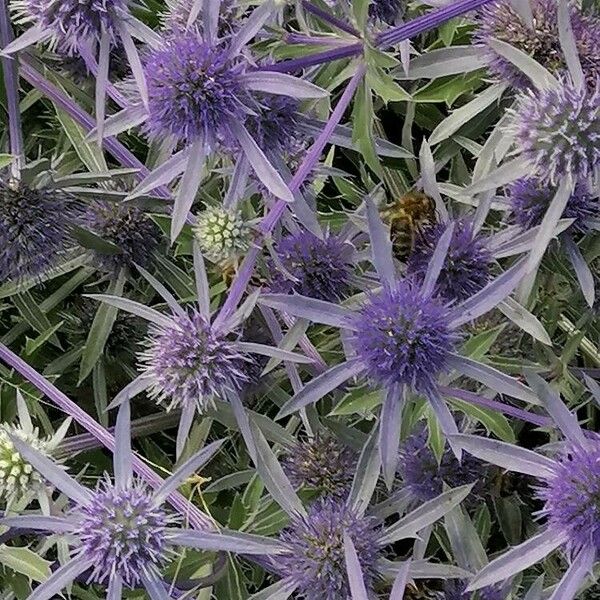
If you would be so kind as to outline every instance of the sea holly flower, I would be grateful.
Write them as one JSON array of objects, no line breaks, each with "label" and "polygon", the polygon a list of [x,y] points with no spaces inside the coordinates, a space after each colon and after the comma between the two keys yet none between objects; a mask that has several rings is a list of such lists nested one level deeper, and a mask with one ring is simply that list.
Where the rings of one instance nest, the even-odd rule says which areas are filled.
[{"label": "sea holly flower", "polygon": [[176,556],[175,548],[187,547],[210,551],[237,551],[247,554],[267,555],[284,551],[282,545],[267,538],[224,530],[216,531],[190,530],[178,527],[178,523],[164,506],[165,498],[186,479],[212,458],[222,445],[222,440],[211,443],[187,460],[154,491],[133,476],[129,404],[126,400],[120,407],[116,427],[116,446],[114,456],[114,481],[107,473],[92,490],[84,487],[37,450],[15,436],[11,438],[15,447],[45,479],[68,497],[72,501],[62,516],[43,516],[27,515],[3,518],[0,522],[3,526],[31,529],[65,537],[71,551],[71,558],[35,589],[34,596],[40,600],[51,600],[78,577],[85,574],[89,583],[101,584],[107,587],[107,599],[118,600],[122,597],[122,590],[142,587],[154,598],[168,598],[167,589],[161,575],[162,568]]},{"label": "sea holly flower", "polygon": [[367,199],[366,205],[373,261],[381,282],[380,290],[368,294],[365,300],[352,308],[299,295],[269,294],[262,296],[259,302],[292,315],[339,328],[344,332],[346,361],[334,366],[315,378],[281,408],[279,418],[289,415],[304,407],[317,401],[353,377],[364,376],[376,387],[382,386],[385,394],[380,417],[380,449],[386,482],[391,485],[396,472],[401,414],[408,395],[414,393],[426,396],[445,434],[458,433],[454,418],[442,398],[437,381],[440,376],[452,370],[472,378],[497,391],[536,404],[537,400],[526,386],[494,368],[457,354],[462,326],[491,310],[509,295],[524,275],[525,260],[519,261],[477,293],[463,302],[450,306],[434,292],[452,238],[454,225],[450,224],[440,239],[422,283],[397,277],[389,236],[372,201]]},{"label": "sea holly flower", "polygon": [[262,344],[240,341],[240,327],[256,299],[251,296],[238,312],[223,321],[211,313],[208,281],[203,258],[196,244],[194,250],[194,270],[198,303],[192,307],[182,307],[168,290],[150,274],[140,267],[140,272],[164,300],[172,313],[168,315],[129,299],[108,295],[89,295],[94,298],[143,318],[151,324],[144,350],[139,355],[139,367],[141,374],[118,394],[109,407],[113,407],[147,390],[158,403],[165,404],[168,410],[179,407],[182,411],[177,438],[177,456],[182,452],[196,411],[201,413],[211,406],[215,398],[229,400],[241,428],[247,433],[247,418],[238,393],[248,379],[244,369],[244,362],[250,361],[253,353],[299,363],[310,363],[311,359],[293,352]]},{"label": "sea holly flower", "polygon": [[[467,584],[463,582],[455,580],[444,582],[444,590],[434,597],[437,600],[473,600],[474,594],[470,592],[466,591]],[[505,591],[498,587],[490,586],[479,591],[477,596],[478,600],[506,600],[506,595]]]},{"label": "sea holly flower", "polygon": [[550,600],[573,600],[596,560],[600,545],[600,522],[597,498],[600,491],[600,442],[595,435],[587,435],[580,427],[576,418],[549,385],[537,375],[531,374],[528,379],[548,412],[566,439],[560,444],[553,458],[503,442],[467,435],[454,436],[455,443],[476,457],[511,471],[525,474],[537,479],[536,496],[545,504],[540,514],[547,520],[539,534],[493,560],[472,578],[468,590],[475,590],[504,580],[542,560],[556,549],[563,548],[571,564],[554,590]]}]

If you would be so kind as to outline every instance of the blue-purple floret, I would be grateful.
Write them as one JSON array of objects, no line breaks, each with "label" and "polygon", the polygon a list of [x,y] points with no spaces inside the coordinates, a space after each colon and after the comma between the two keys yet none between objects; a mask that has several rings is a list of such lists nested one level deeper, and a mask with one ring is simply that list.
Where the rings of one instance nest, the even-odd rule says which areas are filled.
[{"label": "blue-purple floret", "polygon": [[239,389],[248,379],[244,367],[244,361],[250,360],[242,355],[228,338],[225,332],[215,330],[200,312],[191,308],[186,315],[177,315],[172,317],[174,324],[170,327],[151,325],[145,350],[139,354],[140,368],[144,376],[151,380],[150,395],[159,403],[166,403],[168,408],[183,407],[195,404],[200,412],[210,406],[215,397],[223,397],[227,389]]},{"label": "blue-purple floret", "polygon": [[344,531],[351,538],[356,550],[367,589],[371,590],[376,577],[376,564],[379,557],[380,548],[377,542],[377,534],[376,525],[371,518],[358,515],[342,501],[332,498],[324,498],[309,506],[307,517],[297,517],[280,535],[280,539],[290,550],[272,559],[271,569],[297,585],[299,597],[308,600],[337,600],[349,598],[350,594],[344,552]]},{"label": "blue-purple floret", "polygon": [[329,301],[337,301],[345,297],[349,290],[349,282],[352,271],[349,262],[350,247],[334,234],[320,238],[308,231],[285,235],[277,244],[276,249],[280,266],[272,265],[271,291],[279,293],[296,293],[313,298]]},{"label": "blue-purple floret", "polygon": [[249,98],[240,78],[246,67],[245,60],[239,56],[230,56],[227,46],[214,46],[203,41],[194,30],[183,34],[179,33],[166,38],[161,47],[150,52],[144,63],[149,99],[149,114],[147,125],[150,134],[157,137],[172,135],[181,142],[193,143],[201,138],[213,143],[217,141],[231,142],[233,138],[230,131],[231,124],[234,120],[243,122],[248,111],[244,106]]},{"label": "blue-purple floret", "polygon": [[[482,235],[474,232],[472,221],[461,219],[455,222],[455,226],[446,258],[438,279],[436,291],[448,301],[455,300],[459,301],[467,299],[482,289],[490,281],[491,269],[493,262],[491,253],[486,244],[486,238]],[[435,224],[424,229],[417,239],[407,265],[409,275],[414,275],[419,282],[423,281],[438,241],[446,229],[446,224]]]},{"label": "blue-purple floret", "polygon": [[448,355],[453,352],[460,337],[449,325],[449,309],[440,298],[423,297],[416,282],[408,280],[398,282],[394,287],[385,287],[381,293],[372,295],[354,318],[351,342],[358,357],[363,363],[367,376],[377,384],[388,386],[402,384],[410,386],[413,390],[424,393],[430,392],[435,388],[436,378],[445,368]]},{"label": "blue-purple floret", "polygon": [[541,514],[547,517],[549,527],[559,534],[566,534],[570,548],[575,551],[584,546],[592,545],[595,549],[600,550],[600,442],[595,439],[588,439],[585,447],[574,444],[567,447],[558,458],[557,467],[552,478],[546,481],[537,490],[538,497],[545,502]]},{"label": "blue-purple floret", "polygon": [[[526,229],[539,225],[542,221],[551,202],[558,189],[545,184],[534,178],[524,178],[513,183],[508,187],[511,209],[511,214],[513,222]],[[583,233],[587,232],[589,219],[597,217],[600,212],[600,202],[597,195],[593,194],[586,182],[578,182],[563,212],[562,218],[575,219],[570,229]]]},{"label": "blue-purple floret", "polygon": [[514,113],[514,127],[517,145],[522,157],[530,162],[537,177],[544,183],[557,186],[565,176],[570,175],[576,180],[582,180],[591,175],[600,163],[600,88],[597,83],[593,88],[583,86],[579,89],[570,79],[565,79],[558,86],[543,90],[528,90],[519,96]]},{"label": "blue-purple floret", "polygon": [[96,583],[107,584],[113,574],[119,575],[126,587],[133,588],[139,584],[142,576],[150,573],[157,574],[169,556],[167,533],[166,528],[171,524],[171,520],[162,507],[157,506],[151,492],[139,481],[124,489],[116,489],[109,480],[102,480],[94,492],[91,500],[88,504],[75,506],[69,517],[77,524],[74,531],[78,546],[78,556],[83,560],[93,560],[90,580]]}]

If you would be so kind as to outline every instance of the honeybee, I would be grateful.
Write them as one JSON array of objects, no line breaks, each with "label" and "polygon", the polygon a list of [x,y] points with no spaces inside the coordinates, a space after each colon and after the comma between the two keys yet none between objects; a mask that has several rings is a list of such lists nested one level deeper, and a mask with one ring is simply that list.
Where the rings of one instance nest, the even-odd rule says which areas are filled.
[{"label": "honeybee", "polygon": [[385,206],[380,209],[381,218],[385,223],[390,225],[392,242],[394,254],[400,261],[407,258],[414,247],[415,242],[425,226],[436,222],[436,212],[434,200],[420,191],[410,191],[394,202]]}]

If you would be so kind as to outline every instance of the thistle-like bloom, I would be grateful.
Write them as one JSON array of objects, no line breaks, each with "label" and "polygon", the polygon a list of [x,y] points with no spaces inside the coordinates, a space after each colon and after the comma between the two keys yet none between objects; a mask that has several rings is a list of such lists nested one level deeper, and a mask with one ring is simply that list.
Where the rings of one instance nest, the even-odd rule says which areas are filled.
[{"label": "thistle-like bloom", "polygon": [[49,35],[54,45],[71,54],[76,54],[79,47],[89,47],[99,42],[103,31],[107,32],[112,43],[116,42],[119,23],[128,17],[128,0],[61,0],[57,2],[45,0],[18,0],[15,5],[18,16],[23,22],[29,22]]},{"label": "thistle-like bloom", "polygon": [[159,244],[160,236],[160,231],[154,222],[142,211],[136,207],[126,207],[109,203],[97,203],[88,212],[86,216],[86,226],[94,233],[115,247],[115,253],[103,252],[101,248],[94,249],[93,253],[95,261],[101,269],[111,272],[116,272],[125,267],[133,267],[134,264],[145,268],[151,262],[153,253]]},{"label": "thistle-like bloom", "polygon": [[148,389],[150,396],[160,403],[166,403],[168,410],[178,407],[197,406],[201,412],[209,406],[215,397],[223,397],[228,387],[238,389],[248,380],[243,365],[245,358],[232,340],[228,339],[226,332],[215,330],[207,319],[197,309],[192,309],[183,314],[175,315],[167,325],[151,324],[145,350],[139,354],[140,368],[144,377],[151,382]]},{"label": "thistle-like bloom", "polygon": [[154,597],[169,598],[160,570],[175,556],[174,547],[189,547],[204,550],[238,550],[242,553],[268,555],[283,551],[282,545],[260,536],[239,536],[233,531],[212,532],[180,529],[168,510],[163,505],[165,498],[188,477],[210,460],[222,444],[222,440],[211,444],[186,461],[155,491],[133,476],[132,465],[133,459],[130,442],[130,417],[129,402],[124,402],[120,409],[116,427],[116,450],[114,456],[115,482],[106,474],[94,490],[87,489],[31,446],[15,437],[11,438],[15,447],[48,482],[53,484],[71,500],[70,507],[64,515],[51,517],[31,515],[1,519],[0,523],[9,527],[33,529],[66,536],[65,540],[71,546],[71,558],[53,574],[51,578],[37,587],[34,594],[41,600],[49,600],[78,577],[86,573],[88,581],[108,586],[106,598],[121,598],[122,587],[131,589],[142,586]]},{"label": "thistle-like bloom", "polygon": [[373,0],[369,7],[369,16],[373,19],[382,21],[389,25],[394,25],[397,21],[404,13],[406,9],[406,0]]},{"label": "thistle-like bloom", "polygon": [[543,184],[558,185],[566,175],[571,174],[575,180],[582,180],[588,177],[600,163],[600,86],[577,88],[570,79],[565,79],[559,86],[541,90],[527,90],[519,96],[513,117],[517,148],[523,158],[529,161],[536,175]]},{"label": "thistle-like bloom", "polygon": [[[525,178],[512,183],[508,188],[511,207],[512,220],[524,229],[529,229],[540,224],[550,204],[556,193],[556,189],[533,178]],[[600,202],[597,196],[590,191],[587,183],[583,182],[577,184],[565,207],[562,217],[566,219],[576,219],[569,229],[582,233],[589,231],[589,219],[597,217],[600,211]]]},{"label": "thistle-like bloom", "polygon": [[244,221],[240,211],[233,209],[227,209],[220,207],[209,207],[197,215],[192,230],[203,255],[211,261],[219,263],[235,259],[248,249],[250,241],[250,228]]},{"label": "thistle-like bloom", "polygon": [[192,142],[203,139],[213,142],[219,140],[229,142],[233,139],[230,128],[232,121],[244,122],[248,109],[243,106],[250,104],[250,98],[241,78],[246,68],[246,61],[239,55],[232,57],[227,47],[215,46],[203,41],[195,30],[184,33],[178,33],[166,38],[161,46],[148,54],[144,66],[148,88],[149,106],[148,131],[154,136],[172,135],[181,142]]},{"label": "thistle-like bloom", "polygon": [[283,463],[283,467],[292,484],[296,487],[306,487],[318,490],[324,494],[345,498],[349,490],[354,474],[357,458],[354,452],[331,435],[317,434],[316,436],[300,442],[290,450]]},{"label": "thistle-like bloom", "polygon": [[[437,288],[438,293],[449,301],[456,300],[463,301],[479,291],[489,282],[491,275],[492,255],[486,244],[486,238],[480,234],[474,232],[472,222],[464,219],[456,221],[445,262],[439,276]],[[445,231],[445,226],[441,223],[426,228],[418,238],[409,259],[407,267],[408,273],[415,276],[419,281],[423,280],[437,243]]]},{"label": "thistle-like bloom", "polygon": [[276,249],[279,264],[272,265],[271,291],[283,293],[298,293],[308,297],[330,301],[342,299],[349,292],[349,282],[352,271],[350,263],[352,248],[338,236],[330,235],[320,238],[308,231],[301,231],[295,234],[286,235],[277,242]]},{"label": "thistle-like bloom", "polygon": [[[566,72],[567,68],[559,39],[558,29],[557,4],[556,0],[531,0],[530,4],[533,15],[533,27],[524,22],[509,0],[502,0],[489,3],[481,8],[478,15],[478,27],[474,36],[477,44],[484,48],[488,58],[488,67],[494,75],[516,87],[523,88],[531,85],[530,80],[514,65],[504,57],[495,52],[489,44],[491,39],[497,39],[508,43],[527,54],[551,72],[557,74]],[[600,42],[597,35],[599,20],[591,15],[584,15],[577,3],[569,3],[570,11],[570,18],[579,57],[588,82],[593,86],[600,75]]]},{"label": "thistle-like bloom", "polygon": [[75,244],[71,234],[73,224],[79,215],[79,205],[74,197],[58,190],[48,189],[35,189],[22,184],[11,185],[0,181],[0,194],[2,209],[0,213],[0,281],[15,280],[38,276],[56,265]]},{"label": "thistle-like bloom", "polygon": [[[164,29],[171,33],[183,32],[188,29],[188,23],[190,15],[195,3],[194,0],[166,0],[167,10],[163,16],[163,25]],[[241,21],[235,14],[235,6],[233,0],[221,0],[219,20],[218,21],[218,37],[221,38],[234,32],[239,28]],[[193,22],[190,27],[193,29],[195,25]]]},{"label": "thistle-like bloom", "polygon": [[347,506],[345,502],[331,498],[325,498],[315,502],[310,508],[306,516],[296,518],[289,527],[282,532],[279,539],[289,549],[274,560],[272,566],[275,571],[296,584],[299,596],[308,600],[315,598],[326,600],[338,600],[351,597],[345,563],[344,542],[344,534],[348,535],[354,544],[367,590],[371,590],[377,574],[376,565],[380,549],[377,540],[376,524],[371,518],[359,515]]}]

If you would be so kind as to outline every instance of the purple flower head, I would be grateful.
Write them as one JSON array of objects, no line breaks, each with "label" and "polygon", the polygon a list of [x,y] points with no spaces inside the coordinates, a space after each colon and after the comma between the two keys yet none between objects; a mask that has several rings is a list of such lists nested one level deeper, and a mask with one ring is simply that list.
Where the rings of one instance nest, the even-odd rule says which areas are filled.
[{"label": "purple flower head", "polygon": [[[478,15],[478,27],[474,36],[475,42],[483,48],[488,58],[488,67],[494,75],[518,88],[525,88],[531,86],[531,81],[520,70],[504,57],[496,53],[489,45],[490,39],[497,39],[508,43],[526,53],[551,72],[557,74],[566,72],[567,68],[558,33],[557,0],[531,0],[530,4],[533,14],[533,29],[523,21],[509,0],[488,3],[481,8]],[[600,75],[600,41],[597,35],[599,22],[597,18],[582,13],[576,2],[570,2],[570,17],[579,57],[588,82],[593,86]]]},{"label": "purple flower head", "polygon": [[168,401],[168,409],[196,404],[201,411],[209,406],[214,396],[221,396],[227,387],[237,388],[248,379],[244,369],[244,357],[226,337],[224,333],[215,330],[207,320],[195,309],[191,309],[184,315],[174,315],[170,327],[151,324],[149,336],[146,341],[146,349],[139,354],[141,372],[152,382],[148,393],[160,403]]},{"label": "purple flower head", "polygon": [[280,540],[288,547],[288,551],[275,558],[271,565],[274,570],[297,585],[299,597],[309,600],[316,598],[327,600],[339,600],[350,596],[344,552],[344,531],[351,538],[356,550],[367,589],[371,588],[376,576],[376,567],[379,551],[375,526],[371,518],[359,516],[342,501],[332,498],[324,498],[315,502],[309,509],[307,517],[296,517],[289,527],[280,534]]},{"label": "purple flower head", "polygon": [[520,94],[514,114],[514,126],[518,149],[522,157],[530,162],[541,182],[557,186],[565,175],[570,174],[577,179],[586,179],[600,163],[600,87],[578,89],[569,79],[565,79],[559,87],[542,90],[528,90]]},{"label": "purple flower head", "polygon": [[58,263],[65,253],[75,245],[72,235],[72,225],[80,217],[80,206],[75,198],[59,190],[47,189],[34,189],[22,184],[14,186],[0,181],[0,192],[2,208],[0,216],[0,281],[15,280],[38,276]]},{"label": "purple flower head", "polygon": [[[444,484],[454,487],[476,482],[482,479],[483,474],[482,463],[469,455],[463,456],[461,461],[459,462],[452,451],[446,449],[439,463],[427,442],[428,436],[426,429],[422,429],[408,437],[400,447],[400,456],[398,472],[402,479],[403,486],[409,489],[416,500],[423,501],[431,500],[441,494],[444,490]],[[474,489],[476,495],[478,490]]]},{"label": "purple flower head", "polygon": [[394,25],[399,18],[403,15],[406,9],[406,0],[373,0],[369,7],[369,16],[373,19],[382,21],[389,25]]},{"label": "purple flower head", "polygon": [[152,494],[143,483],[138,481],[123,489],[117,489],[108,478],[101,481],[88,504],[75,507],[72,512],[71,517],[77,524],[76,534],[79,547],[79,556],[84,560],[93,560],[93,570],[91,580],[97,583],[106,583],[115,574],[120,576],[126,587],[133,588],[139,584],[142,575],[153,573],[157,575],[169,556],[166,529],[171,520],[160,506],[157,506]]},{"label": "purple flower head", "polygon": [[[540,224],[556,192],[556,188],[542,183],[534,178],[525,178],[512,183],[508,188],[512,212],[512,220],[524,229],[528,229]],[[588,230],[587,221],[591,218],[596,217],[600,211],[600,203],[597,197],[591,193],[586,183],[579,182],[569,199],[562,217],[576,219],[570,229],[583,233]]]},{"label": "purple flower head", "polygon": [[[171,33],[184,32],[188,29],[188,22],[191,11],[194,5],[194,0],[166,0],[167,10],[163,17],[163,25],[164,29]],[[233,0],[221,0],[218,27],[218,37],[222,38],[234,32],[239,28],[241,20],[235,16],[235,6]],[[201,21],[202,10],[197,20]],[[196,22],[192,27],[199,24]]]},{"label": "purple flower head", "polygon": [[349,290],[349,281],[351,274],[351,267],[349,263],[349,247],[337,236],[329,235],[322,239],[307,230],[285,236],[275,246],[280,265],[272,265],[271,289],[276,292],[285,293],[298,293],[305,296],[322,300],[337,301],[344,297]]},{"label": "purple flower head", "polygon": [[600,466],[600,443],[596,440],[589,440],[584,447],[574,444],[568,446],[557,460],[557,465],[552,478],[544,482],[546,486],[538,488],[538,495],[545,503],[541,514],[547,517],[549,526],[561,534],[566,534],[570,547],[574,549],[590,545],[600,550]]},{"label": "purple flower head", "polygon": [[[486,245],[486,240],[482,235],[474,233],[472,222],[465,220],[457,220],[455,224],[452,237],[444,265],[438,279],[437,292],[447,300],[465,300],[481,290],[490,281],[490,271],[492,264],[492,256]],[[419,282],[423,280],[437,244],[446,229],[445,224],[437,224],[425,228],[416,241],[414,249],[409,258],[407,267],[409,275],[414,275]]]},{"label": "purple flower head", "polygon": [[189,31],[168,36],[161,47],[150,52],[145,61],[144,67],[148,89],[149,103],[149,114],[147,125],[150,133],[155,136],[173,135],[181,142],[193,142],[201,138],[213,142],[220,139],[231,140],[230,127],[231,120],[244,121],[248,110],[243,105],[249,99],[240,77],[245,69],[245,61],[239,56],[231,57],[226,46],[214,46],[203,41],[195,31]]},{"label": "purple flower head", "polygon": [[16,9],[20,18],[49,33],[55,46],[72,55],[77,54],[79,47],[94,45],[100,41],[103,29],[109,34],[111,41],[114,45],[118,36],[117,31],[119,22],[127,18],[128,14],[128,0],[62,0],[58,1],[40,0],[19,0],[16,4]]},{"label": "purple flower head", "polygon": [[386,286],[381,293],[371,296],[355,317],[352,344],[359,359],[363,362],[367,375],[376,382],[383,385],[405,384],[420,392],[427,392],[434,388],[437,375],[444,370],[448,354],[454,351],[459,335],[449,327],[449,314],[447,306],[439,299],[432,297],[423,297],[417,285],[409,280],[403,280],[391,287]]},{"label": "purple flower head", "polygon": [[[447,580],[444,584],[444,590],[436,597],[440,600],[472,600],[474,596],[474,593],[465,591],[468,584],[459,580]],[[502,589],[497,586],[489,586],[478,591],[477,596],[478,600],[505,600],[506,594]]]},{"label": "purple flower head", "polygon": [[160,231],[153,221],[142,211],[135,207],[130,207],[109,203],[96,203],[88,212],[86,216],[86,224],[89,229],[104,240],[119,248],[121,253],[104,253],[99,249],[94,250],[94,257],[95,261],[101,269],[111,272],[115,272],[124,267],[131,267],[135,264],[145,268],[150,262],[154,251],[158,245],[160,237]]},{"label": "purple flower head", "polygon": [[297,487],[307,487],[318,490],[326,494],[339,497],[346,497],[353,479],[357,458],[354,452],[331,435],[323,434],[318,434],[314,437],[300,442],[290,450],[283,463],[283,467],[292,484]]}]

